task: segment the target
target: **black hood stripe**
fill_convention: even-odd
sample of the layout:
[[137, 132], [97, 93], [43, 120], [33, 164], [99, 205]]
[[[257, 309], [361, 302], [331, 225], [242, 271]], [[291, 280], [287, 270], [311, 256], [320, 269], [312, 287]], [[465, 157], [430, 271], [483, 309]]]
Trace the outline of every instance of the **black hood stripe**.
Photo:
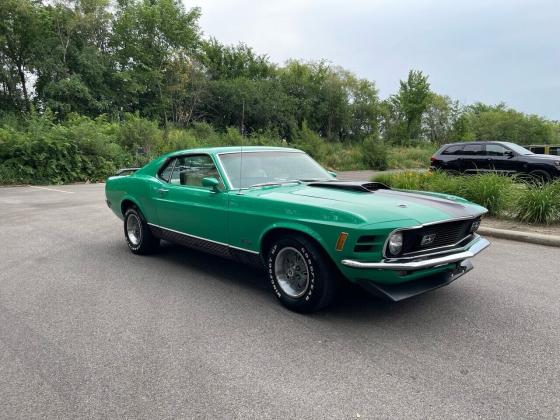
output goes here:
[[459, 218], [463, 217], [476, 216], [480, 214], [480, 212], [475, 211], [473, 207], [469, 205], [464, 205], [454, 201], [422, 194], [397, 190], [390, 190], [379, 190], [374, 193], [378, 195], [397, 197], [402, 199], [404, 205], [408, 202], [429, 206], [449, 214], [454, 218]]

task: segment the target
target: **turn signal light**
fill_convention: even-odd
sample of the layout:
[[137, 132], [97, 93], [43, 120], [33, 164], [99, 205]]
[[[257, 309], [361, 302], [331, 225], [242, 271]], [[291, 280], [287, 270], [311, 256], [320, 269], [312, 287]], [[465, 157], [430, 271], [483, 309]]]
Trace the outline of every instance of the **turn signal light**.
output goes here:
[[348, 237], [348, 233], [344, 232], [341, 232], [337, 240], [335, 249], [337, 250], [335, 251], [342, 251], [344, 247], [346, 241]]

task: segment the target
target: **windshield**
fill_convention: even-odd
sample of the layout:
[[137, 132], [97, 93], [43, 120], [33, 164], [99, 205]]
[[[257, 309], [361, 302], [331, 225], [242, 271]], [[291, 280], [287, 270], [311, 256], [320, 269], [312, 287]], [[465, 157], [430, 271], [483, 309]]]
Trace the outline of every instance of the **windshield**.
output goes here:
[[[244, 152], [241, 160], [241, 153], [232, 153], [220, 154], [219, 156], [227, 176], [233, 188], [247, 188], [257, 184], [282, 182], [300, 180], [304, 181], [323, 180], [332, 180], [332, 176], [308, 155], [302, 152], [284, 151], [261, 151], [257, 152]], [[242, 160], [242, 169], [240, 170]]]
[[521, 155], [530, 155], [534, 154], [534, 153], [527, 149], [519, 145], [512, 143], [508, 143], [510, 142], [504, 144], [515, 152]]

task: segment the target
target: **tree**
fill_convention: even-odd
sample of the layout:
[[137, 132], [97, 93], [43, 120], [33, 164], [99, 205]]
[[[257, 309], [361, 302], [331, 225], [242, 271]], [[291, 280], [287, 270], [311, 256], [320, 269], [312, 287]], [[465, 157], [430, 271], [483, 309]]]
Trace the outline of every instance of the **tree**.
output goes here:
[[25, 109], [29, 111], [30, 107], [30, 102], [27, 79], [28, 75], [33, 71], [32, 65], [37, 42], [40, 37], [41, 26], [39, 22], [39, 7], [40, 3], [34, 0], [3, 0], [0, 4], [0, 42], [0, 53], [2, 72], [2, 79], [4, 90], [11, 98], [13, 104], [17, 104], [19, 100], [19, 91], [15, 88], [19, 84]]
[[114, 52], [117, 75], [116, 89], [119, 94], [118, 106], [129, 112], [139, 108], [144, 116], [159, 117], [166, 125], [172, 110], [172, 101], [168, 84], [168, 74], [176, 62], [198, 54], [200, 47], [200, 31], [198, 25], [200, 11], [197, 7], [186, 11], [179, 0], [120, 0], [116, 12], [110, 45]]
[[275, 66], [271, 63], [266, 55], [259, 55], [254, 52], [253, 49], [242, 43], [236, 46], [225, 46], [219, 43], [214, 37], [208, 41], [204, 42], [202, 48], [203, 50], [202, 61], [206, 68], [207, 74], [210, 80], [214, 80], [244, 78], [254, 80], [265, 79], [274, 77], [276, 71]]
[[427, 77], [420, 71], [410, 70], [406, 81], [400, 81], [400, 85], [399, 92], [391, 97], [387, 104], [388, 116], [398, 120], [390, 121], [390, 125], [401, 125], [398, 128], [393, 126], [390, 132], [393, 135], [406, 136], [403, 138], [390, 138], [394, 141], [401, 142], [404, 140], [416, 140], [421, 137], [422, 121], [422, 117], [429, 105], [430, 93], [430, 85]]
[[428, 106], [423, 114], [422, 121], [423, 130], [427, 139], [436, 144], [442, 144], [448, 141], [453, 140], [459, 136], [455, 133], [455, 129], [459, 127], [457, 122], [462, 113], [462, 109], [458, 101], [454, 101], [448, 96], [444, 96], [431, 92], [429, 96]]

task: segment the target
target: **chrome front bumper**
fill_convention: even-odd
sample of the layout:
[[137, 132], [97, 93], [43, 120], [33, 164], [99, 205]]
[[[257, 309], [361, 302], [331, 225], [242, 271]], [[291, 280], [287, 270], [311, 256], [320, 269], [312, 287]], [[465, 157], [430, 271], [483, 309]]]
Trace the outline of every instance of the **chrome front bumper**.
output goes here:
[[431, 268], [462, 261], [473, 257], [482, 251], [490, 245], [489, 241], [482, 237], [478, 237], [472, 245], [466, 250], [457, 253], [453, 253], [438, 257], [423, 259], [418, 259], [410, 261], [405, 261], [396, 259], [386, 260], [379, 262], [367, 262], [345, 259], [341, 261], [342, 264], [351, 268], [366, 269], [391, 270], [396, 271], [413, 271], [423, 269]]

